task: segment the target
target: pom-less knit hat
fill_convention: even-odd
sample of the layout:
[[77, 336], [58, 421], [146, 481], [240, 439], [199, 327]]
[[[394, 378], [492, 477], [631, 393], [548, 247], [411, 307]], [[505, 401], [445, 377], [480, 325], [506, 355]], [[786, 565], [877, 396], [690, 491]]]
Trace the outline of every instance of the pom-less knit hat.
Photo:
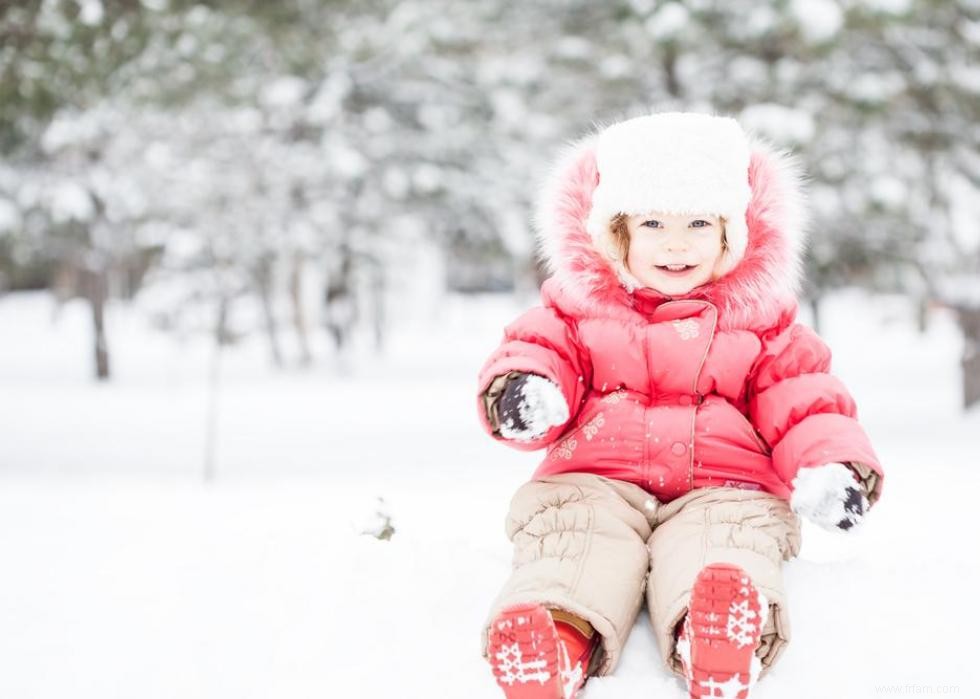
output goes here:
[[[596, 159], [599, 181], [593, 193], [592, 206], [587, 222], [587, 228], [597, 248], [622, 267], [610, 229], [611, 220], [618, 214], [635, 215], [654, 211], [678, 214], [714, 214], [724, 218], [728, 249], [720, 267], [723, 274], [733, 269], [744, 255], [748, 240], [746, 214], [751, 194], [748, 178], [750, 151], [747, 136], [735, 119], [696, 113], [671, 112], [648, 115], [613, 124], [599, 134], [596, 147]], [[623, 267], [619, 274], [628, 281], [632, 278]]]

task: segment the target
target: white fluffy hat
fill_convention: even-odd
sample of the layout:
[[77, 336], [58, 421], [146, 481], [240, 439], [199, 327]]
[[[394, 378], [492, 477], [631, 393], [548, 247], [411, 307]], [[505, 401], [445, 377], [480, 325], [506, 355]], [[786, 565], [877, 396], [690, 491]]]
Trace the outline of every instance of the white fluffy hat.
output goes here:
[[723, 262], [724, 272], [731, 270], [743, 256], [747, 243], [746, 213], [751, 195], [748, 179], [750, 150], [747, 136], [735, 119], [696, 113], [666, 112], [639, 117], [610, 125], [599, 134], [596, 147], [596, 161], [600, 180], [594, 192], [587, 228], [599, 250], [607, 254], [614, 250], [610, 228], [612, 218], [621, 213], [631, 215], [657, 211], [679, 214], [691, 213], [712, 214], [724, 217], [729, 259]]

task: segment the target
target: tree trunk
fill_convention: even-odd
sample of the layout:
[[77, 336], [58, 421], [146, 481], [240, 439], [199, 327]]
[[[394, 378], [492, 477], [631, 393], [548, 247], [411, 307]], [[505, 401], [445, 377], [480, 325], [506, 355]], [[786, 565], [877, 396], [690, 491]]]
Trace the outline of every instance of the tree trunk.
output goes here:
[[338, 352], [343, 352], [350, 337], [356, 315], [356, 311], [353, 286], [353, 275], [354, 269], [352, 252], [346, 245], [342, 245], [337, 253], [341, 256], [340, 264], [329, 274], [325, 294], [326, 318], [325, 322], [327, 329], [334, 341]]
[[669, 94], [673, 97], [678, 98], [682, 97], [682, 89], [677, 70], [678, 52], [676, 46], [666, 43], [663, 47], [663, 64], [666, 87]]
[[385, 289], [385, 276], [383, 266], [376, 260], [373, 269], [372, 280], [373, 324], [375, 348], [379, 353], [384, 347], [386, 320]]
[[289, 284], [289, 291], [292, 307], [292, 318], [299, 345], [301, 366], [306, 367], [312, 365], [312, 355], [309, 338], [309, 326], [303, 301], [303, 277], [305, 258], [301, 252], [297, 251], [292, 255]]
[[813, 327], [814, 331], [819, 335], [821, 331], [821, 324], [820, 305], [821, 297], [817, 294], [811, 294], [808, 298], [808, 300], [811, 311]]
[[277, 368], [281, 368], [283, 364], [283, 356], [279, 345], [278, 330], [272, 296], [272, 272], [273, 258], [270, 254], [260, 260], [256, 267], [254, 276], [258, 288], [270, 351], [273, 362]]
[[930, 299], [927, 295], [921, 294], [916, 299], [916, 320], [918, 332], [923, 335], [928, 331], [930, 304]]
[[980, 308], [957, 307], [957, 314], [964, 341], [961, 363], [963, 371], [962, 385], [963, 393], [963, 406], [966, 410], [976, 403], [980, 401]]
[[92, 269], [83, 267], [80, 271], [82, 294], [89, 303], [92, 312], [94, 351], [96, 378], [101, 381], [107, 381], [110, 377], [109, 354], [105, 323], [105, 312], [108, 293], [108, 274], [106, 269]]
[[208, 381], [204, 461], [203, 468], [203, 478], [205, 483], [213, 483], [216, 477], [216, 461], [220, 387], [220, 368], [222, 351], [228, 337], [227, 326], [227, 321], [229, 310], [229, 300], [222, 294], [218, 301], [214, 329], [212, 355], [209, 368]]

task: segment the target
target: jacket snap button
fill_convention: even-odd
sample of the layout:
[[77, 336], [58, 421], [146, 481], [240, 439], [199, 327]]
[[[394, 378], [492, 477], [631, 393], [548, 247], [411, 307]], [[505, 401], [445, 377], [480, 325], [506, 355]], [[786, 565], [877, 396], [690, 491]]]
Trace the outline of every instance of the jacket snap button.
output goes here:
[[683, 395], [679, 397], [679, 401], [680, 405], [687, 406], [691, 405], [692, 401], [691, 396], [687, 395]]
[[671, 449], [673, 454], [680, 456], [686, 452], [687, 448], [685, 444], [680, 442], [676, 442], [672, 445]]

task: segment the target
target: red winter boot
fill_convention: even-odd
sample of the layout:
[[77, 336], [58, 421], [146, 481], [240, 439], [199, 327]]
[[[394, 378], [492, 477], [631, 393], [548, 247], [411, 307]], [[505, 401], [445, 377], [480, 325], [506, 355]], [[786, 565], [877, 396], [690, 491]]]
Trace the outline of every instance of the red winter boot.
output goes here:
[[768, 601], [758, 592], [747, 573], [738, 566], [724, 563], [707, 565], [698, 575], [692, 591], [689, 611], [684, 620], [677, 644], [691, 699], [718, 697], [726, 699], [746, 699], [762, 665], [755, 655], [768, 612]]
[[494, 620], [490, 628], [488, 654], [494, 676], [508, 699], [573, 699], [585, 682], [590, 659], [599, 642], [599, 636], [590, 625], [569, 614], [556, 610], [552, 612], [538, 604], [525, 604], [505, 608]]

